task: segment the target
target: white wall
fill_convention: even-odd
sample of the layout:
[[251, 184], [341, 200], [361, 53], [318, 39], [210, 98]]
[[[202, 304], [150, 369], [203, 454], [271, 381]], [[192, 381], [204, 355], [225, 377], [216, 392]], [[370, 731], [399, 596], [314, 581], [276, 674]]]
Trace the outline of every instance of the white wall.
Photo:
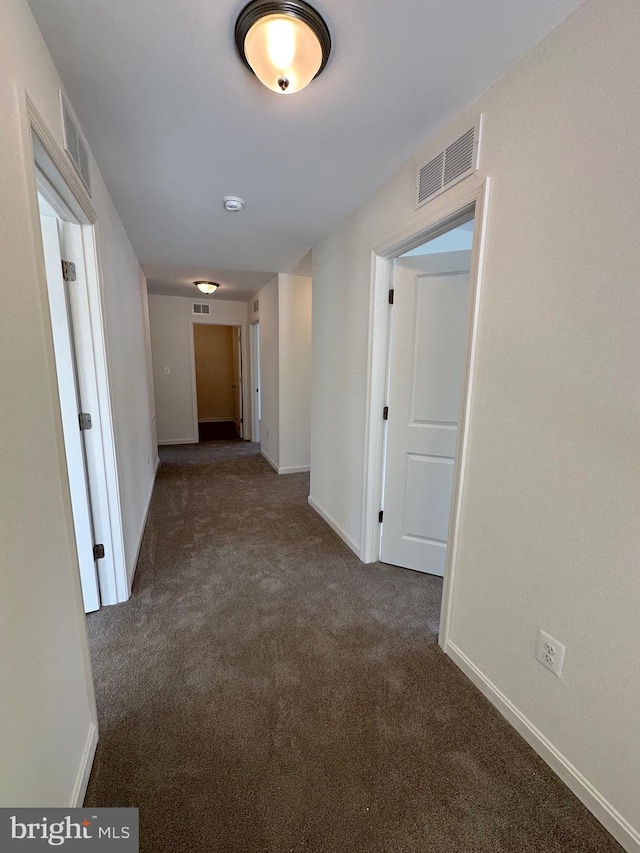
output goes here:
[[279, 279], [279, 320], [280, 336], [279, 366], [280, 412], [279, 416], [280, 436], [279, 473], [309, 470], [310, 456], [311, 361], [311, 306], [312, 296], [311, 277], [280, 274]]
[[[68, 806], [80, 799], [95, 743], [96, 719], [64, 455], [40, 237], [38, 209], [24, 105], [25, 89], [59, 145], [63, 144], [58, 98], [60, 81], [25, 0], [5, 0], [0, 6], [0, 205], [0, 278], [3, 282], [0, 318], [0, 399], [2, 404], [0, 515], [1, 570], [0, 619], [0, 755], [0, 805]], [[107, 333], [110, 343], [110, 380], [117, 423], [121, 499], [126, 521], [128, 558], [134, 555], [154, 470], [145, 455], [152, 445], [144, 330], [145, 297], [139, 268], [93, 161], [94, 205], [98, 215], [100, 256], [103, 268]]]
[[[360, 545], [361, 528], [369, 291], [372, 247], [418, 225], [426, 212], [413, 210], [415, 168], [468, 128], [480, 110], [485, 116], [480, 178], [492, 176], [474, 388], [451, 629], [452, 652], [467, 657], [489, 693], [493, 684], [512, 705], [531, 741], [544, 753], [545, 742], [567, 766], [565, 777], [629, 849], [640, 849], [640, 792], [638, 571], [640, 499], [637, 471], [639, 447], [640, 247], [636, 233], [640, 212], [640, 172], [634, 167], [640, 123], [637, 56], [640, 39], [640, 6], [631, 0], [593, 0], [584, 6], [464, 114], [460, 116], [313, 251], [313, 308], [312, 499]], [[534, 660], [535, 635], [540, 626], [568, 646], [563, 679], [556, 679]]]
[[[195, 317], [192, 313], [193, 302], [204, 300], [150, 294], [148, 298], [155, 397], [157, 438], [160, 444], [198, 442], [196, 400], [196, 390], [194, 382], [193, 320], [204, 323], [243, 325], [243, 359], [244, 371], [248, 375], [247, 304], [243, 302], [209, 300], [212, 314]], [[245, 412], [244, 417], [245, 429], [250, 423], [249, 411], [250, 393], [248, 382], [244, 381]], [[171, 370], [169, 375], [164, 373], [165, 366]]]
[[[259, 301], [260, 341], [261, 419], [261, 452], [277, 471], [280, 465], [279, 404], [279, 281], [277, 275], [255, 296]], [[254, 300], [250, 300], [251, 306]]]
[[149, 372], [148, 308], [145, 278], [104, 184], [97, 174], [94, 180], [93, 203], [98, 215], [98, 231], [103, 279], [103, 301], [116, 445], [126, 560], [128, 576], [132, 580], [154, 482], [157, 457], [154, 413], [152, 403], [153, 395]]
[[277, 472], [282, 474], [309, 471], [310, 445], [311, 354], [311, 277], [280, 274], [259, 292], [260, 347], [262, 420], [261, 425], [261, 451]]

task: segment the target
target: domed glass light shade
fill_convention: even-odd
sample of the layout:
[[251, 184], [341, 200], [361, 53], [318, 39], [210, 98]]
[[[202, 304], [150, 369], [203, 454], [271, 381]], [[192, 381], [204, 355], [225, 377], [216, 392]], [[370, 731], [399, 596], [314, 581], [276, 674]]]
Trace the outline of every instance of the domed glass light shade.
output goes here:
[[324, 21], [314, 9], [299, 0], [254, 0], [241, 12], [236, 25], [236, 43], [242, 59], [266, 87], [279, 94], [292, 94], [305, 88], [323, 69], [329, 57], [331, 43], [328, 29]]
[[208, 281], [196, 281], [194, 283], [198, 289], [202, 292], [206, 294], [210, 294], [214, 293], [217, 289], [219, 285], [216, 283]]

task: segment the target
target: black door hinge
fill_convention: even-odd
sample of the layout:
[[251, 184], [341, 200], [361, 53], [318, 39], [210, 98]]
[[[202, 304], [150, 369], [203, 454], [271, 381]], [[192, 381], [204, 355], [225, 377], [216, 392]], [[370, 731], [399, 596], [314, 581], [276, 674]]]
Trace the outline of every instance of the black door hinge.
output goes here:
[[103, 559], [105, 556], [105, 549], [103, 544], [97, 544], [93, 546], [93, 553], [94, 561], [99, 559]]
[[379, 523], [382, 523], [383, 521], [383, 510], [380, 510], [379, 513], [378, 517]]
[[389, 304], [393, 305], [394, 303], [394, 289], [390, 289], [389, 291], [388, 298]]
[[383, 420], [388, 420], [389, 411], [389, 407], [387, 406], [386, 405], [383, 409]]

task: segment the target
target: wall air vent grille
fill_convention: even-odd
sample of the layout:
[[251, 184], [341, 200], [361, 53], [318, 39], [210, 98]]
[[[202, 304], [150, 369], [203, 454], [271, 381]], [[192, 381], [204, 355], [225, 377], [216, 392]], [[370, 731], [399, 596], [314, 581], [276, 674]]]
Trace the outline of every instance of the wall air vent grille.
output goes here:
[[428, 162], [418, 168], [416, 184], [416, 208], [421, 206], [461, 180], [476, 171], [478, 167], [481, 124], [481, 116], [476, 125], [470, 129]]
[[60, 91], [60, 101], [62, 113], [64, 134], [64, 148], [73, 164], [76, 171], [87, 191], [91, 196], [91, 187], [88, 148], [70, 107], [62, 91]]
[[258, 313], [259, 311], [259, 300], [255, 300], [253, 303], [253, 311], [254, 313]]
[[418, 204], [422, 203], [431, 196], [442, 189], [443, 181], [444, 151], [442, 152], [419, 170], [418, 179]]
[[472, 128], [466, 133], [448, 147], [445, 152], [444, 186], [446, 186], [454, 181], [462, 175], [467, 173], [472, 169], [473, 165], [475, 128]]
[[192, 310], [193, 315], [210, 315], [210, 305], [206, 303], [193, 303]]

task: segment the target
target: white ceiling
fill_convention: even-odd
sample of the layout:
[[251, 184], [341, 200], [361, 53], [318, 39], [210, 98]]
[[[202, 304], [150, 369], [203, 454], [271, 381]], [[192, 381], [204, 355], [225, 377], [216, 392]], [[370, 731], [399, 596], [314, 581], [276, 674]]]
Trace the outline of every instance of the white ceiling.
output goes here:
[[[331, 29], [334, 49], [326, 70], [305, 91], [287, 97], [270, 92], [253, 77], [236, 55], [232, 28], [246, 0], [29, 0], [149, 283], [150, 291], [193, 295], [193, 278], [217, 279], [224, 285], [215, 298], [247, 299], [276, 272], [306, 271], [308, 250], [338, 222], [358, 206], [425, 142], [436, 127], [473, 100], [581, 4], [582, 0], [347, 0], [318, 0], [316, 5]], [[221, 200], [226, 193], [245, 197], [247, 208], [237, 215], [224, 212]]]

